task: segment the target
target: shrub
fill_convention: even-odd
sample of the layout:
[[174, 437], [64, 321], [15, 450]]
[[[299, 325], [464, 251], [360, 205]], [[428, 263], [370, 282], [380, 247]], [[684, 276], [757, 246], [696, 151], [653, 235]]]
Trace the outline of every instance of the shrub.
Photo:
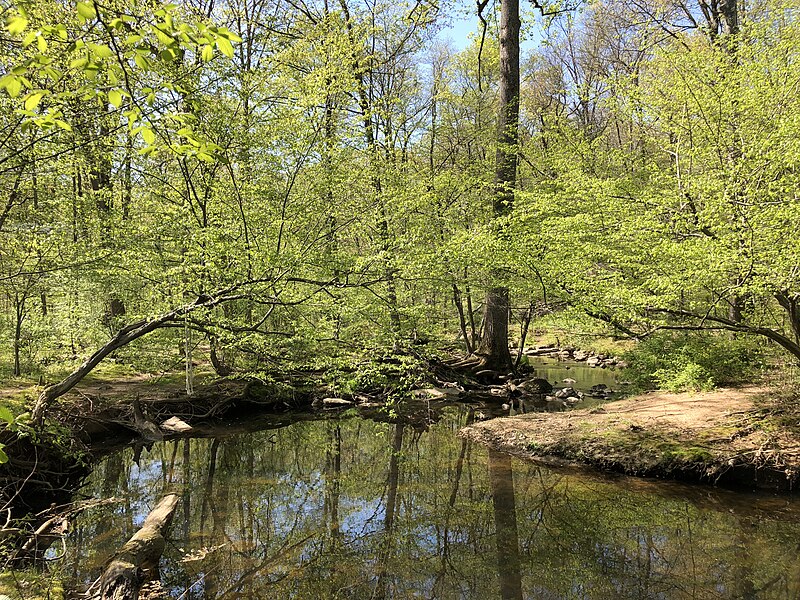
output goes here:
[[712, 389], [718, 385], [746, 382], [755, 377], [764, 364], [763, 351], [754, 340], [743, 337], [731, 338], [725, 335], [706, 333], [661, 333], [650, 336], [623, 356], [628, 365], [623, 375], [639, 389], [664, 389], [672, 391], [703, 391]]

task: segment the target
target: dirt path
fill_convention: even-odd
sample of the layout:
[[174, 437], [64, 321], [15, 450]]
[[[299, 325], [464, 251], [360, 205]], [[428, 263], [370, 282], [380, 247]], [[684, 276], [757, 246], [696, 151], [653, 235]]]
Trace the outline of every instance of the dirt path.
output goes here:
[[523, 457], [552, 464], [582, 464], [630, 474], [749, 485], [771, 488], [791, 488], [800, 471], [800, 418], [777, 403], [769, 389], [761, 387], [748, 387], [739, 389], [719, 389], [712, 392], [690, 394], [652, 393], [606, 404], [601, 407], [557, 413], [534, 413], [482, 422], [462, 430], [462, 435], [491, 446]]

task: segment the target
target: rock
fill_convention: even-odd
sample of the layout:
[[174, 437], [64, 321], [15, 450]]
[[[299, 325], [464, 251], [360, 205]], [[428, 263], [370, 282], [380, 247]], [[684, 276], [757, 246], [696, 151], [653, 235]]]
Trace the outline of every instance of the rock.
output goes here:
[[573, 406], [581, 402], [581, 398], [580, 398], [576, 396], [571, 396], [569, 397], [568, 397], [564, 400], [565, 404], [570, 405], [568, 406]]
[[586, 361], [588, 366], [594, 368], [600, 365], [602, 360], [598, 357], [596, 356], [592, 356], [586, 359]]
[[322, 398], [322, 405], [326, 407], [347, 406], [354, 404], [352, 401], [341, 398], [331, 397], [327, 398]]
[[506, 396], [507, 394], [507, 389], [503, 386], [492, 386], [489, 390], [491, 395], [496, 396]]
[[566, 399], [572, 396], [577, 396], [577, 391], [570, 387], [568, 387], [555, 391], [555, 397], [561, 399]]
[[518, 388], [523, 390], [528, 393], [535, 394], [547, 394], [552, 393], [553, 387], [546, 379], [540, 378], [533, 378], [519, 384]]
[[571, 378], [566, 378], [562, 380], [562, 382], [568, 384], [572, 384], [576, 383], [576, 380]]
[[578, 350], [574, 352], [573, 356], [574, 360], [578, 361], [582, 361], [586, 360], [589, 356], [590, 355], [586, 352], [581, 350]]
[[432, 388], [416, 389], [411, 392], [413, 396], [418, 399], [439, 399], [456, 398], [460, 396], [461, 392], [458, 388], [448, 387], [434, 387]]
[[551, 396], [549, 395], [545, 397], [545, 401], [549, 403], [557, 402], [561, 402], [561, 400], [555, 396]]
[[185, 433], [194, 430], [191, 426], [176, 416], [173, 416], [161, 423], [160, 428], [166, 432], [175, 433]]

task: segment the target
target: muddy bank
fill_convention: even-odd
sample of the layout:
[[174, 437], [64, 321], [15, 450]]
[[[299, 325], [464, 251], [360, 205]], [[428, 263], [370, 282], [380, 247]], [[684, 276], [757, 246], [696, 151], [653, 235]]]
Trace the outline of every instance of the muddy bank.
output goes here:
[[652, 393], [606, 404], [601, 407], [557, 413], [534, 413], [477, 423], [462, 430], [461, 435], [499, 450], [549, 465], [586, 466], [633, 475], [787, 491], [795, 488], [800, 470], [800, 419], [780, 402], [771, 391], [756, 386], [740, 389], [719, 389], [713, 392], [689, 394]]

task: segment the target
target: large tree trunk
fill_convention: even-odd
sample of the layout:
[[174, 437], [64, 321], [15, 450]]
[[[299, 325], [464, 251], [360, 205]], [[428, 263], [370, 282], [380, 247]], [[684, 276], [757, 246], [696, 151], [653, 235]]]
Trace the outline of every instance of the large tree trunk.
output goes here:
[[503, 372], [511, 370], [512, 366], [512, 361], [508, 346], [508, 326], [509, 296], [508, 289], [504, 287], [488, 289], [485, 300], [483, 318], [483, 334], [480, 347], [477, 352], [482, 358], [481, 366], [494, 371]]
[[[519, 0], [501, 0], [500, 38], [500, 105], [498, 121], [493, 212], [495, 217], [502, 217], [510, 213], [513, 205], [516, 182], [520, 84], [519, 65], [519, 35], [520, 31]], [[507, 288], [494, 286], [487, 291], [484, 307], [484, 321], [482, 342], [477, 352], [482, 358], [482, 366], [490, 370], [503, 371], [511, 369], [512, 361], [508, 347], [508, 321], [509, 293]]]

